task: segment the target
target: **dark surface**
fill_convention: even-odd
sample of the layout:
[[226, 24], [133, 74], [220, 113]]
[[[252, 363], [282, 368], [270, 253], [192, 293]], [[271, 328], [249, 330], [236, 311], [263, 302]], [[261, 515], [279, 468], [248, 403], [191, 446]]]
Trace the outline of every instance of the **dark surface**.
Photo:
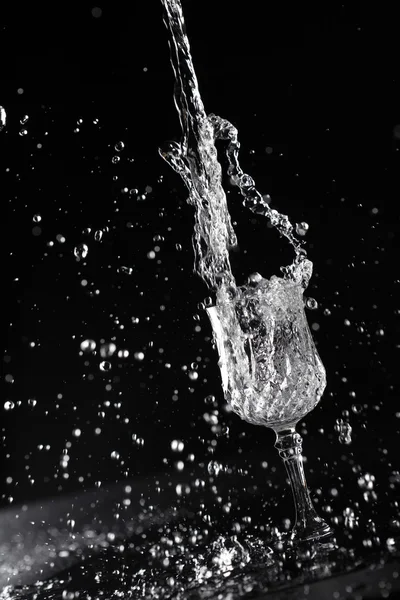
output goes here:
[[[256, 484], [261, 460], [269, 463], [262, 476], [268, 479], [279, 465], [272, 432], [241, 423], [236, 416], [220, 410], [220, 425], [229, 428], [212, 453], [209, 441], [216, 437], [203, 415], [211, 410], [203, 398], [212, 393], [223, 404], [216, 356], [211, 347], [209, 323], [197, 305], [209, 292], [193, 274], [192, 215], [183, 185], [158, 155], [157, 148], [164, 140], [180, 137], [173, 101], [173, 80], [159, 2], [151, 0], [127, 8], [106, 2], [98, 18], [85, 6], [28, 7], [3, 13], [1, 104], [7, 112], [7, 127], [0, 132], [3, 260], [4, 391], [1, 409], [0, 498], [3, 507], [87, 489], [158, 472], [175, 473], [177, 460], [185, 461], [185, 475], [211, 460], [244, 462]], [[253, 175], [259, 190], [272, 196], [272, 206], [289, 215], [291, 220], [309, 222], [308, 252], [315, 268], [308, 294], [318, 299], [319, 309], [307, 313], [328, 377], [328, 386], [319, 407], [307, 417], [304, 444], [311, 487], [321, 489], [320, 506], [333, 504], [333, 515], [343, 524], [343, 510], [350, 505], [379, 524], [398, 517], [399, 463], [398, 351], [399, 315], [398, 268], [399, 109], [396, 20], [388, 7], [369, 14], [365, 5], [335, 2], [318, 6], [250, 1], [239, 11], [229, 2], [183, 2], [195, 65], [206, 109], [231, 120], [240, 131], [242, 168]], [[267, 277], [292, 259], [289, 248], [267, 224], [242, 208], [238, 194], [232, 189], [228, 197], [240, 244], [231, 261], [240, 284], [255, 269]], [[113, 342], [130, 353], [128, 358], [113, 357], [111, 372], [99, 371], [100, 356], [79, 356], [82, 339]], [[377, 497], [365, 501], [357, 480], [366, 473], [374, 474]], [[352, 445], [342, 445], [333, 426], [342, 417], [352, 425]], [[90, 247], [86, 262], [78, 262], [72, 252], [82, 242]], [[280, 519], [291, 513], [291, 499], [281, 488], [285, 502]], [[198, 380], [189, 379], [190, 364], [199, 357]], [[153, 188], [143, 200], [123, 189], [144, 191], [147, 185]], [[170, 449], [174, 438], [186, 442], [180, 455]], [[107, 228], [100, 243], [94, 240], [93, 231]], [[66, 449], [70, 458], [67, 469], [59, 464]], [[121, 265], [133, 268], [131, 277], [119, 272]], [[119, 154], [113, 148], [121, 139], [126, 147]], [[5, 401], [14, 402], [14, 410], [2, 410]], [[135, 444], [132, 434], [144, 439], [144, 446]], [[134, 359], [135, 352], [145, 352], [144, 361]], [[158, 246], [154, 260], [147, 253]]]
[[[179, 523], [190, 524], [199, 508], [200, 502], [212, 503], [212, 495], [208, 492], [192, 494], [191, 499], [176, 503], [175, 484], [185, 480], [176, 477], [172, 479], [161, 477], [127, 481], [83, 494], [72, 494], [56, 499], [3, 511], [0, 517], [0, 586], [15, 586], [11, 598], [43, 598], [54, 600], [60, 598], [62, 593], [79, 591], [80, 596], [121, 593], [130, 598], [130, 582], [140, 567], [146, 568], [146, 581], [158, 585], [173, 571], [171, 567], [159, 576], [155, 563], [148, 567], [148, 549], [143, 549], [143, 555], [129, 548], [133, 544], [139, 549], [144, 539], [157, 543], [169, 531], [178, 531]], [[257, 584], [251, 598], [286, 598], [296, 600], [303, 598], [340, 598], [344, 600], [353, 600], [355, 595], [365, 599], [385, 597], [395, 598], [400, 590], [399, 571], [399, 553], [382, 552], [375, 548], [363, 549], [356, 534], [352, 541], [347, 540], [347, 552], [353, 547], [353, 554], [343, 555], [335, 551], [325, 556], [317, 552], [312, 561], [303, 560], [302, 568], [296, 567], [289, 554], [286, 569], [271, 581], [267, 565], [249, 565], [243, 572], [243, 577], [252, 575]], [[255, 516], [261, 498], [253, 494], [249, 496], [242, 495], [241, 501], [247, 503]], [[232, 476], [217, 483], [221, 492], [227, 485], [240, 487], [241, 481]], [[338, 528], [334, 534], [339, 547], [343, 544], [342, 532]], [[52, 582], [48, 587], [35, 587], [37, 580]], [[121, 501], [128, 496], [132, 503], [124, 508]], [[161, 494], [156, 491], [156, 480], [164, 490]], [[233, 570], [232, 578], [240, 581], [240, 574]], [[214, 596], [197, 596], [192, 589], [193, 598], [209, 598]], [[146, 508], [151, 505], [158, 507], [154, 511]], [[125, 549], [123, 553], [119, 550], [122, 543]], [[120, 518], [115, 519], [116, 512], [121, 513]], [[126, 485], [131, 489], [126, 493]], [[269, 543], [267, 534], [265, 544]]]

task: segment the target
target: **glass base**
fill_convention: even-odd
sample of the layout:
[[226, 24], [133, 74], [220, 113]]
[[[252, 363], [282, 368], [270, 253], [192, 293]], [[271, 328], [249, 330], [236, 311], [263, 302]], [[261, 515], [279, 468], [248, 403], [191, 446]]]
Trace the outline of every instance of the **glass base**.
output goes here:
[[329, 525], [322, 519], [316, 515], [315, 518], [306, 524], [299, 523], [295, 525], [292, 530], [291, 535], [292, 540], [301, 542], [306, 541], [310, 541], [333, 535], [333, 531]]

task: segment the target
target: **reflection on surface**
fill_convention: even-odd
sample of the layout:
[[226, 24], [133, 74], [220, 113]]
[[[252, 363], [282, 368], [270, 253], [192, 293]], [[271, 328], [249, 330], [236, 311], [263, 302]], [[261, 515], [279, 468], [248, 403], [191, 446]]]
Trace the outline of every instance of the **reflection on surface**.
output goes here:
[[[334, 543], [305, 543], [288, 547], [285, 528], [268, 525], [264, 515], [257, 521], [244, 515], [258, 515], [263, 501], [257, 486], [253, 486], [253, 495], [238, 491], [248, 482], [245, 477], [214, 475], [207, 483], [202, 472], [192, 480], [159, 478], [152, 481], [128, 481], [104, 490], [36, 505], [20, 511], [4, 511], [1, 520], [1, 555], [0, 572], [1, 582], [5, 587], [0, 598], [15, 599], [114, 597], [228, 599], [258, 597], [284, 590], [303, 593], [305, 588], [312, 594], [313, 586], [327, 586], [339, 590], [343, 579], [347, 590], [365, 587], [361, 597], [369, 597], [366, 591], [376, 589], [395, 589], [399, 570], [400, 538], [391, 537], [386, 544], [380, 544], [378, 528], [374, 540], [367, 544], [366, 531], [349, 522], [336, 529]], [[274, 515], [274, 503], [268, 499], [268, 516]], [[225, 502], [229, 489], [232, 493], [229, 502]], [[215, 493], [217, 484], [221, 502]]]

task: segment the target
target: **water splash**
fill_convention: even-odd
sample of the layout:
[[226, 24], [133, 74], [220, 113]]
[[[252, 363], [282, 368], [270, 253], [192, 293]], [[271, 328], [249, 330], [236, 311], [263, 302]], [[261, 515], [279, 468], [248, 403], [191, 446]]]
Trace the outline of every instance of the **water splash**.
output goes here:
[[[288, 279], [307, 285], [312, 269], [312, 264], [306, 260], [306, 252], [301, 241], [297, 240], [288, 217], [270, 208], [268, 203], [258, 191], [252, 178], [241, 169], [238, 158], [240, 146], [237, 129], [228, 121], [213, 114], [207, 115], [202, 101], [190, 51], [181, 4], [178, 0], [162, 0], [164, 11], [164, 22], [170, 33], [169, 43], [175, 79], [174, 97], [180, 120], [182, 131], [181, 142], [167, 142], [160, 150], [160, 154], [182, 178], [189, 191], [188, 202], [195, 207], [195, 223], [193, 241], [196, 257], [196, 271], [213, 290], [230, 285], [236, 287], [229, 260], [229, 250], [238, 243], [228, 210], [226, 197], [222, 184], [222, 169], [217, 157], [215, 142], [220, 139], [228, 142], [226, 152], [229, 163], [228, 174], [243, 196], [243, 204], [253, 212], [266, 216], [270, 222], [291, 244], [295, 251], [295, 259], [292, 265], [281, 269]], [[308, 263], [301, 269], [297, 268], [304, 261]]]
[[[228, 121], [213, 114], [207, 115], [202, 101], [192, 60], [180, 0], [162, 0], [165, 24], [170, 34], [171, 61], [175, 75], [174, 97], [182, 129], [182, 142], [168, 142], [160, 151], [161, 155], [182, 178], [189, 191], [188, 201], [195, 208], [195, 222], [193, 239], [196, 271], [216, 294], [215, 306], [207, 309], [212, 325], [220, 359], [220, 367], [224, 392], [234, 411], [242, 418], [254, 424], [286, 427], [294, 424], [318, 403], [326, 386], [325, 370], [314, 345], [304, 312], [303, 293], [309, 282], [312, 272], [312, 262], [307, 259], [303, 241], [298, 240], [288, 217], [272, 209], [257, 189], [251, 176], [243, 172], [238, 159], [240, 146], [237, 129]], [[294, 249], [295, 257], [290, 266], [280, 267], [284, 277], [272, 276], [269, 281], [257, 273], [250, 276], [247, 283], [238, 287], [230, 265], [229, 250], [238, 243], [228, 210], [226, 196], [222, 184], [222, 169], [218, 159], [215, 144], [217, 140], [227, 141], [228, 174], [243, 196], [243, 204], [253, 212], [267, 217], [272, 225], [287, 239]], [[297, 231], [305, 232], [308, 227], [304, 222]]]

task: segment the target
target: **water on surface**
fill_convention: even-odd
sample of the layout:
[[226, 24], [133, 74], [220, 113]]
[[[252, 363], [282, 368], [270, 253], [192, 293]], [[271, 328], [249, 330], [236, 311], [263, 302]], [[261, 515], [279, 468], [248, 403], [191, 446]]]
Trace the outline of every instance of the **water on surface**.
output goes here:
[[[19, 569], [28, 571], [45, 560], [59, 563], [54, 575], [33, 585], [16, 587], [6, 586], [0, 594], [1, 600], [59, 600], [114, 598], [229, 600], [240, 598], [263, 598], [266, 594], [306, 585], [368, 565], [377, 565], [391, 558], [399, 557], [398, 540], [390, 538], [384, 552], [375, 541], [367, 548], [358, 526], [347, 512], [347, 521], [338, 529], [334, 543], [307, 543], [296, 547], [286, 544], [285, 533], [267, 525], [265, 518], [254, 518], [252, 523], [243, 518], [233, 532], [231, 516], [210, 508], [216, 501], [216, 495], [191, 482], [186, 485], [180, 484], [188, 494], [187, 501], [166, 513], [149, 506], [124, 525], [120, 523], [119, 529], [103, 527], [85, 527], [68, 536], [54, 525], [50, 534], [38, 536], [32, 552], [20, 560]], [[256, 515], [260, 500], [259, 494], [241, 495], [237, 498], [244, 514]], [[223, 497], [231, 491], [232, 477], [226, 476], [209, 480]], [[2, 547], [3, 560], [0, 564], [0, 572], [3, 577], [7, 562], [7, 549]]]

